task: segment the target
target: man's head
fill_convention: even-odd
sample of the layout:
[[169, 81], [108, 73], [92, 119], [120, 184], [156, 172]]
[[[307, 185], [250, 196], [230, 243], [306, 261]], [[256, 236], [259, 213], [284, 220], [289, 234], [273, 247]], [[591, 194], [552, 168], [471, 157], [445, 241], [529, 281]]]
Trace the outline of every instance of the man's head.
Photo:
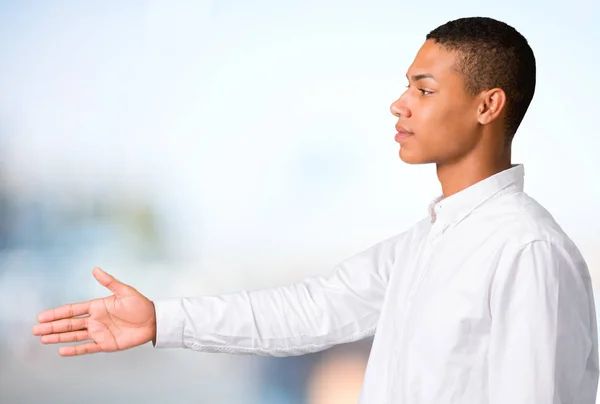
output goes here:
[[442, 164], [460, 160], [469, 154], [480, 152], [481, 155], [489, 155], [492, 148], [508, 147], [529, 106], [534, 93], [536, 77], [535, 55], [524, 37], [512, 27], [504, 23], [490, 18], [474, 17], [451, 21], [431, 31], [407, 72], [409, 87], [391, 106], [392, 113], [399, 118], [397, 128], [400, 133], [395, 139], [401, 144], [400, 156], [407, 163], [435, 163]]

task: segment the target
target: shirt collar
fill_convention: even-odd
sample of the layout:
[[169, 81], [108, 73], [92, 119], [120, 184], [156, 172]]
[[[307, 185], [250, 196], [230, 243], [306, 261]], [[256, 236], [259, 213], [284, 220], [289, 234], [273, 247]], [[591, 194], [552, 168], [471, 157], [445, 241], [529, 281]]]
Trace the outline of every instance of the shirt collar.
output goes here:
[[523, 191], [524, 181], [524, 166], [518, 163], [510, 168], [493, 175], [470, 186], [461, 191], [446, 198], [440, 196], [431, 202], [429, 209], [431, 223], [438, 221], [442, 221], [450, 225], [455, 225], [461, 221], [479, 206], [500, 192], [514, 191], [515, 192]]

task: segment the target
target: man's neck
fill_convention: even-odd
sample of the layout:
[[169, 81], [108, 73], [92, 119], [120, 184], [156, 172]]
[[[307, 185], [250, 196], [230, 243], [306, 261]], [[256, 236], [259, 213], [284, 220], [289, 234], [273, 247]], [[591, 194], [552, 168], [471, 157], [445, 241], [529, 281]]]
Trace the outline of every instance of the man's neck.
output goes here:
[[478, 159], [474, 156], [470, 158], [468, 157], [454, 163], [442, 164], [437, 164], [437, 174], [442, 188], [444, 199], [463, 190], [483, 180], [511, 167], [510, 152], [501, 158], [494, 161], [490, 159]]

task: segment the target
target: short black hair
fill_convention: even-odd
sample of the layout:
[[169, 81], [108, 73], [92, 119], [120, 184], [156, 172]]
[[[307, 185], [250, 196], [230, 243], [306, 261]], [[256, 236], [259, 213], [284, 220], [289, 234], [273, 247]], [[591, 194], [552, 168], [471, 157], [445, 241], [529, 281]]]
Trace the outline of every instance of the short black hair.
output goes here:
[[506, 134], [509, 139], [513, 137], [522, 121], [534, 95], [536, 80], [536, 66], [534, 54], [525, 37], [514, 28], [503, 22], [487, 17], [469, 17], [450, 21], [434, 29], [426, 36], [426, 40], [432, 40], [447, 50], [456, 51], [460, 55], [457, 69], [464, 77], [467, 91], [474, 95], [486, 90], [494, 88], [501, 88], [506, 94], [507, 99], [506, 108]]

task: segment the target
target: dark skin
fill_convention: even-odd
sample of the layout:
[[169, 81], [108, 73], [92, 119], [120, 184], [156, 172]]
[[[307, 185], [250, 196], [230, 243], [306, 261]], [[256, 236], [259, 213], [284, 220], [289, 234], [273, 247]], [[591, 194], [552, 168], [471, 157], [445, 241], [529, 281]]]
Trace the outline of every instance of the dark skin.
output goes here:
[[409, 84], [408, 89], [390, 107], [391, 113], [399, 118], [396, 127], [400, 132], [408, 132], [408, 136], [396, 140], [401, 144], [399, 155], [403, 161], [410, 164], [435, 163], [439, 180], [445, 197], [452, 195], [474, 184], [511, 166], [511, 145], [507, 137], [504, 125], [506, 104], [506, 94], [501, 88], [493, 88], [474, 95], [467, 92], [463, 76], [456, 68], [459, 54], [445, 49], [431, 40], [427, 40], [419, 50], [407, 73]]
[[[504, 125], [506, 100], [504, 91], [498, 88], [492, 89], [473, 95], [466, 92], [463, 77], [456, 69], [457, 54], [446, 50], [431, 41], [426, 41], [419, 51], [407, 74], [410, 85], [406, 92], [391, 105], [391, 112], [398, 117], [397, 130], [409, 132], [406, 137], [398, 140], [401, 145], [400, 158], [408, 164], [436, 163], [439, 180], [446, 198], [490, 176], [511, 167], [510, 142], [506, 140]], [[66, 305], [39, 313], [39, 324], [33, 327], [32, 334], [40, 336], [43, 344], [80, 342], [76, 345], [60, 347], [59, 354], [63, 356], [72, 356], [103, 352], [121, 351], [156, 340], [156, 317], [154, 304], [134, 288], [119, 281], [99, 268], [94, 268], [93, 274], [99, 283], [111, 291], [114, 295], [81, 303]]]

